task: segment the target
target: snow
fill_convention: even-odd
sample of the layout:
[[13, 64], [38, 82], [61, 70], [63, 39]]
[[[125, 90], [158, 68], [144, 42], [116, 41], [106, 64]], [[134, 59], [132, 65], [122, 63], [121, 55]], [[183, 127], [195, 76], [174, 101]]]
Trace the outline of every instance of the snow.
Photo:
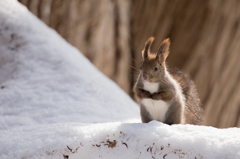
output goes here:
[[140, 123], [139, 107], [117, 85], [102, 74], [76, 49], [70, 45], [53, 30], [49, 28], [34, 16], [23, 6], [14, 0], [0, 0], [0, 123], [0, 159], [25, 158], [67, 158], [71, 159], [84, 158], [103, 158], [107, 159], [118, 158], [130, 159], [135, 158], [163, 158], [167, 159], [182, 158], [209, 158], [213, 159], [240, 158], [240, 128], [219, 129], [211, 127], [187, 125], [175, 125], [171, 126], [155, 121], [145, 124]]
[[33, 126], [22, 127], [8, 131], [2, 131], [0, 138], [1, 145], [0, 154], [2, 154], [1, 158], [63, 158], [63, 155], [69, 156], [69, 159], [86, 158], [92, 158], [90, 159], [101, 158], [107, 159], [114, 158], [124, 158], [128, 159], [137, 158], [143, 159], [150, 158], [163, 158], [167, 159], [190, 158], [225, 159], [236, 159], [240, 157], [240, 132], [239, 128], [222, 129], [218, 129], [210, 127], [186, 125], [179, 125], [169, 126], [155, 121], [153, 121], [147, 124], [137, 123], [125, 123], [119, 122], [92, 124], [70, 123], [62, 123]]
[[40, 124], [74, 122], [89, 122], [93, 123], [104, 122], [136, 120], [140, 121], [139, 109], [137, 105], [114, 83], [97, 70], [78, 50], [67, 43], [54, 31], [50, 29], [34, 16], [30, 14], [28, 10], [14, 1], [6, 1], [2, 0], [0, 3], [1, 7], [0, 14], [0, 85], [0, 104], [1, 102], [0, 113], [1, 117], [0, 124], [0, 129], [4, 130], [21, 126], [26, 126]]

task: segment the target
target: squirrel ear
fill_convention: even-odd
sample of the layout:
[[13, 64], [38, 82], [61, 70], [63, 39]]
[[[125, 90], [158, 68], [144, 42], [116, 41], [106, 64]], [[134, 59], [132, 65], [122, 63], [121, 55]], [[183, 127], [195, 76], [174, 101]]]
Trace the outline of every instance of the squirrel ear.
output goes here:
[[159, 60], [160, 64], [163, 64], [163, 61], [164, 63], [167, 57], [168, 57], [169, 51], [170, 42], [169, 38], [168, 38], [164, 40], [160, 45], [157, 52], [157, 57]]
[[145, 43], [145, 46], [143, 52], [142, 50], [142, 55], [143, 59], [146, 59], [148, 56], [149, 51], [150, 53], [150, 48], [153, 41], [154, 41], [154, 37], [150, 37]]

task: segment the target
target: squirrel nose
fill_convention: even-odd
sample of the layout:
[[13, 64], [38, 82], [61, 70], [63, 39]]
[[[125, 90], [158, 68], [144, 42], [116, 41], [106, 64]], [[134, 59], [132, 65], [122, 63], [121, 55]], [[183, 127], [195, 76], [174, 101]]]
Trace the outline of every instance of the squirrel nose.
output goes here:
[[147, 77], [144, 73], [143, 78], [145, 80], [147, 80]]

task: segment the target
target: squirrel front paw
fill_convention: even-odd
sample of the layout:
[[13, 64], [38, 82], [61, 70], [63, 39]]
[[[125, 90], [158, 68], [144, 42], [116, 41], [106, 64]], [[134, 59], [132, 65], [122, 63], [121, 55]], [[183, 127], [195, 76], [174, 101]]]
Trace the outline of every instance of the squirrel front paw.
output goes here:
[[147, 91], [140, 89], [139, 90], [138, 88], [137, 93], [138, 98], [142, 99], [143, 98], [151, 98], [151, 93]]
[[158, 92], [159, 93], [153, 93], [151, 96], [152, 99], [155, 100], [161, 100], [162, 98], [162, 93]]
[[151, 93], [147, 91], [143, 91], [145, 92], [142, 92], [142, 98], [151, 98]]

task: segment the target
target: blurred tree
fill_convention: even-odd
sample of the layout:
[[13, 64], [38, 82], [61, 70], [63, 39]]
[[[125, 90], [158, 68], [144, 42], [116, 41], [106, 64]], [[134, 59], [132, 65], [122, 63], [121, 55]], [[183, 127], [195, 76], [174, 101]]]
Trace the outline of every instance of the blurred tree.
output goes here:
[[150, 36], [154, 36], [156, 39], [152, 47], [152, 52], [156, 51], [158, 46], [164, 38], [170, 37], [172, 43], [169, 57], [167, 61], [170, 68], [177, 67], [190, 75], [195, 82], [203, 105], [206, 122], [205, 124], [222, 128], [236, 126], [240, 127], [240, 62], [238, 62], [240, 58], [240, 37], [240, 3], [238, 0], [226, 1], [213, 0], [207, 1], [198, 0], [194, 1], [188, 0], [183, 0], [179, 1], [175, 0], [109, 0], [46, 0], [19, 0], [31, 11], [48, 25], [53, 28], [69, 42], [80, 50], [99, 70], [112, 79], [125, 91], [130, 94], [134, 81], [135, 77], [130, 68], [131, 66], [139, 68], [141, 57], [141, 50], [143, 49], [144, 43]]
[[96, 0], [20, 0], [20, 2], [27, 6], [27, 8], [48, 25], [54, 29], [64, 38], [70, 43], [79, 49], [98, 69], [114, 81], [126, 92], [130, 92], [129, 69], [131, 64], [130, 41], [130, 37], [129, 33], [130, 27], [130, 19], [129, 15], [130, 7], [130, 1], [126, 0], [118, 0], [114, 1], [110, 0], [104, 0], [100, 1]]

